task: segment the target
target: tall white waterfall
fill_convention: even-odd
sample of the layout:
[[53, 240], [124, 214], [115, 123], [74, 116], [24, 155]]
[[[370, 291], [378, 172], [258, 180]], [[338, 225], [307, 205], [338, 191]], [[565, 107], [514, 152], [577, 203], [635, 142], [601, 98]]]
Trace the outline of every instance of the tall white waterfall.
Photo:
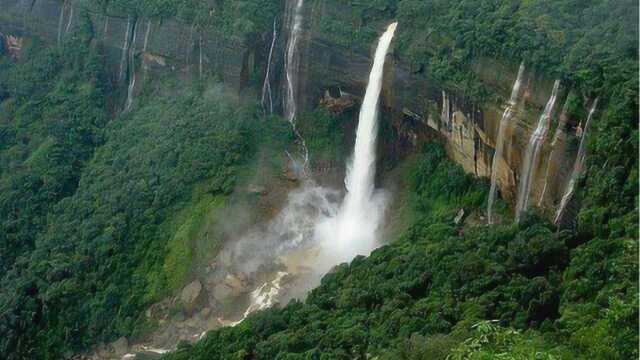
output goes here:
[[557, 226], [562, 219], [567, 206], [573, 196], [577, 179], [580, 177], [584, 170], [586, 157], [586, 136], [598, 103], [598, 99], [596, 99], [593, 104], [590, 110], [583, 130], [578, 151], [570, 179], [567, 185], [564, 196], [562, 197], [560, 205], [555, 216], [554, 222]]
[[284, 112], [285, 116], [290, 123], [293, 131], [298, 139], [303, 152], [304, 162], [302, 168], [304, 173], [309, 159], [308, 149], [305, 141], [299, 132], [296, 126], [297, 106], [298, 77], [299, 69], [299, 60], [298, 45], [302, 32], [303, 10], [304, 0], [295, 0], [295, 4], [290, 11], [289, 32], [289, 37], [285, 55], [286, 96], [284, 98]]
[[265, 77], [262, 90], [262, 96], [261, 101], [262, 105], [266, 113], [267, 103], [268, 98], [268, 105], [269, 113], [272, 114], [274, 109], [273, 108], [273, 102], [272, 91], [270, 82], [271, 62], [272, 64], [273, 52], [276, 44], [277, 36], [277, 23], [275, 18], [273, 24], [273, 31], [272, 40], [269, 52], [267, 65]]
[[554, 84], [551, 96], [548, 101], [543, 112], [540, 117], [536, 128], [531, 137], [527, 147], [523, 163], [518, 190], [518, 195], [516, 209], [516, 217], [517, 221], [528, 206], [532, 183], [534, 178], [536, 167], [542, 147], [550, 127], [551, 117], [556, 102], [560, 81], [556, 80]]
[[515, 112], [515, 108], [517, 104], [525, 68], [524, 63], [521, 63], [518, 74], [513, 86], [510, 99], [500, 121], [498, 135], [496, 141], [495, 151], [492, 163], [491, 174], [491, 183], [488, 201], [487, 215], [489, 224], [493, 224], [493, 207], [497, 193], [497, 179], [498, 161], [502, 158], [504, 149], [504, 138], [506, 131]]
[[377, 123], [379, 102], [379, 96], [381, 92], [385, 59], [398, 23], [394, 23], [389, 26], [379, 41], [360, 113], [352, 162], [348, 167], [345, 182], [347, 193], [335, 222], [326, 226], [324, 237], [326, 242], [325, 246], [334, 255], [334, 260], [347, 261], [360, 254], [366, 255], [376, 247], [376, 233], [383, 214], [384, 197], [374, 195], [374, 186], [376, 154]]

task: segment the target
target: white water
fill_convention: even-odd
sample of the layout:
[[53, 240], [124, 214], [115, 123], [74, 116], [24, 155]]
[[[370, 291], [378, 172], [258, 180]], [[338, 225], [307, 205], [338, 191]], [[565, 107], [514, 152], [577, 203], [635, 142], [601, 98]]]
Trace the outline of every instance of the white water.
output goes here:
[[109, 23], [109, 17], [105, 15], [105, 19], [103, 31], [103, 39], [106, 39], [108, 33]]
[[542, 146], [547, 136], [550, 125], [552, 113], [556, 102], [560, 81], [556, 80], [553, 87], [552, 93], [546, 105], [544, 110], [539, 119], [537, 126], [530, 139], [525, 155], [520, 179], [516, 209], [516, 218], [518, 221], [522, 214], [528, 207], [530, 193], [533, 180], [535, 177], [535, 170], [539, 157]]
[[[306, 293], [319, 284], [322, 276], [334, 266], [344, 261], [349, 261], [359, 254], [369, 254], [377, 244], [374, 235], [382, 216], [384, 195], [374, 192], [373, 181], [375, 174], [375, 145], [378, 99], [381, 89], [383, 67], [386, 53], [395, 30], [396, 24], [392, 24], [380, 41], [369, 83], [361, 111], [353, 160], [346, 179], [349, 192], [340, 206], [340, 192], [317, 185], [307, 178], [300, 188], [289, 193], [287, 203], [277, 216], [265, 224], [260, 224], [243, 235], [239, 240], [228, 242], [212, 264], [210, 279], [225, 279], [229, 276], [246, 279], [248, 285], [242, 285], [241, 291], [248, 291], [249, 305], [232, 320], [216, 319], [224, 326], [235, 326], [253, 312], [266, 309], [278, 303], [284, 303], [293, 298], [303, 298]], [[162, 353], [167, 350], [151, 348], [148, 344], [134, 345], [134, 349]], [[208, 324], [191, 334], [193, 339], [201, 339], [205, 337]], [[225, 301], [239, 300], [238, 295], [228, 295]], [[242, 220], [239, 224], [229, 225], [229, 229], [243, 226]], [[364, 230], [354, 235], [352, 230], [360, 227]], [[367, 235], [363, 243], [361, 235]], [[170, 343], [162, 347], [174, 347]], [[208, 287], [208, 291], [217, 291]]]
[[125, 34], [124, 43], [123, 43], [121, 60], [120, 63], [120, 68], [118, 80], [122, 81], [124, 74], [129, 46], [129, 42], [131, 27], [131, 16], [128, 17], [127, 28]]
[[525, 68], [524, 63], [521, 63], [518, 74], [513, 86], [511, 96], [499, 124], [499, 128], [494, 155], [492, 163], [491, 174], [491, 183], [488, 201], [487, 215], [489, 224], [493, 224], [493, 207], [497, 194], [497, 171], [499, 159], [501, 159], [504, 148], [504, 138], [506, 131], [515, 112], [515, 108], [517, 104]]
[[73, 4], [71, 4], [69, 5], [70, 9], [70, 12], [68, 21], [67, 25], [65, 29], [65, 33], [68, 33], [71, 27], [74, 14], [74, 11]]
[[262, 97], [261, 101], [263, 108], [267, 108], [266, 103], [268, 97], [269, 113], [273, 115], [273, 106], [272, 91], [270, 81], [270, 75], [273, 53], [275, 46], [277, 38], [277, 27], [276, 19], [274, 19], [273, 24], [273, 31], [272, 40], [269, 52], [266, 73], [263, 85], [262, 92]]
[[145, 52], [146, 52], [148, 45], [148, 43], [150, 36], [152, 25], [152, 21], [148, 19], [147, 26], [145, 33], [145, 36], [143, 44], [143, 48], [142, 51]]
[[297, 101], [296, 94], [298, 87], [299, 55], [297, 51], [299, 40], [302, 34], [302, 30], [303, 10], [304, 0], [294, 0], [296, 1], [291, 18], [289, 28], [289, 38], [285, 55], [286, 94], [284, 98], [284, 112], [285, 116], [291, 125], [292, 129], [299, 141], [303, 154], [303, 159], [302, 172], [305, 173], [309, 158], [309, 155], [305, 140], [298, 131], [295, 120], [297, 115]]
[[308, 291], [328, 271], [335, 265], [352, 259], [357, 255], [368, 255], [377, 245], [376, 234], [383, 215], [385, 200], [384, 194], [374, 192], [378, 105], [381, 88], [385, 58], [397, 25], [393, 23], [380, 39], [360, 114], [352, 163], [349, 165], [345, 183], [348, 191], [340, 207], [336, 204], [337, 193], [307, 181], [301, 189], [291, 194], [287, 205], [265, 230], [250, 233], [226, 251], [233, 264], [240, 264], [238, 271], [248, 274], [258, 271], [264, 263], [277, 258], [287, 265], [287, 272], [278, 271], [274, 279], [255, 288], [250, 297], [250, 305], [243, 315], [243, 319], [252, 312], [270, 307], [282, 296], [282, 280], [287, 273], [295, 274], [301, 263], [306, 270], [298, 276], [305, 276], [304, 284], [298, 285]]
[[62, 38], [62, 33], [64, 17], [65, 10], [67, 3], [67, 1], [65, 0], [62, 4], [61, 6], [58, 24], [58, 29], [57, 40], [58, 46], [61, 42]]
[[596, 99], [591, 108], [584, 126], [583, 133], [581, 137], [579, 148], [570, 179], [558, 209], [555, 217], [554, 222], [557, 226], [562, 219], [567, 206], [575, 191], [576, 182], [584, 170], [586, 155], [586, 136], [598, 103], [598, 99]]
[[243, 319], [254, 312], [266, 309], [274, 305], [278, 300], [278, 296], [281, 290], [281, 284], [283, 279], [288, 273], [280, 271], [276, 275], [276, 277], [273, 281], [265, 283], [255, 290], [250, 295], [250, 305], [245, 312], [243, 316]]
[[560, 140], [561, 139], [565, 140], [566, 136], [565, 130], [567, 118], [567, 111], [568, 101], [565, 101], [564, 105], [559, 118], [559, 122], [554, 135], [553, 139], [551, 143], [551, 151], [547, 163], [544, 180], [544, 185], [538, 203], [538, 207], [542, 207], [548, 187], [549, 179], [551, 174], [552, 164], [556, 157], [556, 153], [558, 152], [557, 145]]
[[453, 121], [451, 112], [452, 108], [451, 100], [448, 94], [443, 90], [442, 93], [442, 107], [441, 118], [444, 128], [447, 132], [451, 132], [453, 128]]
[[323, 241], [323, 248], [334, 264], [344, 261], [348, 261], [357, 255], [368, 255], [377, 245], [376, 234], [383, 215], [385, 199], [383, 195], [374, 193], [378, 108], [383, 79], [383, 73], [386, 56], [398, 23], [392, 23], [387, 29], [379, 41], [360, 113], [352, 162], [348, 167], [345, 182], [347, 193], [339, 213], [337, 217], [319, 228], [319, 233]]
[[133, 31], [133, 38], [130, 47], [128, 51], [128, 72], [130, 77], [127, 92], [127, 96], [124, 110], [125, 112], [129, 111], [132, 105], [133, 101], [134, 91], [136, 82], [135, 59], [134, 60], [136, 42], [137, 36], [137, 30], [134, 22]]

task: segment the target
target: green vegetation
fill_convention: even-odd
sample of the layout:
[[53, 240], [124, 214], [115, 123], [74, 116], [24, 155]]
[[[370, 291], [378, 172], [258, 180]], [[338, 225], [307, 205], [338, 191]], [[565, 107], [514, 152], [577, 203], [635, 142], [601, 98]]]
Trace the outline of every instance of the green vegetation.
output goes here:
[[217, 250], [220, 239], [213, 238], [207, 243], [198, 242], [203, 229], [211, 226], [242, 173], [243, 168], [260, 146], [292, 136], [276, 121], [264, 122], [256, 104], [238, 102], [226, 95], [224, 86], [213, 83], [190, 88], [176, 82], [164, 81], [156, 90], [150, 85], [133, 112], [115, 117], [110, 123], [104, 95], [107, 91], [102, 76], [99, 49], [76, 36], [62, 47], [29, 53], [28, 60], [14, 65], [2, 60], [2, 105], [0, 163], [2, 272], [0, 302], [0, 352], [11, 358], [59, 358], [122, 335], [132, 335], [143, 324], [139, 317], [146, 307], [182, 285], [189, 275], [194, 261]]
[[[367, 52], [384, 25], [396, 18], [400, 23], [394, 55], [417, 73], [478, 104], [495, 99], [479, 79], [478, 64], [495, 63], [515, 68], [521, 60], [545, 76], [561, 78], [571, 90], [570, 113], [584, 119], [586, 99], [601, 98], [589, 145], [588, 169], [580, 180], [576, 199], [581, 205], [575, 231], [559, 231], [538, 215], [529, 212], [520, 224], [484, 226], [479, 216], [485, 205], [487, 186], [448, 161], [442, 148], [429, 144], [410, 171], [404, 212], [408, 215], [395, 242], [349, 264], [341, 264], [303, 301], [255, 314], [236, 327], [217, 330], [197, 345], [184, 345], [168, 359], [490, 359], [632, 359], [638, 357], [638, 97], [637, 4], [627, 0], [508, 1], [488, 0], [387, 0], [361, 1], [315, 0], [312, 8], [325, 14], [310, 26], [327, 40], [352, 51]], [[252, 174], [249, 165], [258, 159], [273, 170], [282, 164], [280, 151], [295, 141], [286, 122], [276, 117], [265, 119], [256, 103], [226, 93], [225, 87], [206, 78], [188, 86], [173, 78], [147, 81], [131, 113], [119, 114], [111, 107], [119, 91], [110, 87], [100, 46], [92, 38], [85, 16], [79, 32], [58, 47], [46, 49], [34, 39], [16, 62], [0, 53], [0, 284], [0, 352], [8, 358], [58, 359], [125, 335], [136, 335], [148, 325], [140, 314], [152, 303], [172, 293], [189, 279], [193, 266], [218, 250], [221, 239], [211, 229], [221, 220], [233, 190]], [[86, 0], [86, 5], [104, 12], [161, 19], [174, 18], [216, 36], [239, 39], [252, 47], [270, 31], [274, 17], [282, 18], [283, 1], [237, 0]], [[299, 123], [315, 162], [344, 161], [344, 135], [349, 115], [337, 116], [318, 110], [300, 116]], [[468, 217], [461, 225], [453, 221], [461, 207]]]
[[46, 50], [35, 44], [26, 50], [25, 56], [29, 61], [14, 67], [7, 58], [0, 59], [0, 170], [0, 240], [0, 272], [5, 273], [13, 264], [16, 258], [34, 248], [36, 235], [45, 228], [47, 213], [53, 209], [57, 202], [75, 192], [83, 169], [93, 154], [95, 147], [102, 143], [102, 128], [106, 125], [108, 115], [104, 95], [106, 91], [99, 54], [82, 41], [77, 47], [68, 42], [63, 47]]
[[151, 18], [176, 18], [181, 21], [191, 24], [199, 30], [207, 31], [225, 39], [236, 37], [249, 41], [253, 40], [271, 28], [274, 20], [280, 12], [283, 5], [280, 1], [268, 0], [218, 0], [214, 1], [196, 0], [86, 0], [86, 4], [89, 8], [109, 14], [126, 14]]
[[638, 3], [630, 0], [614, 0], [564, 1], [558, 4], [542, 0], [525, 1], [519, 0], [463, 0], [454, 4], [446, 0], [393, 0], [357, 1], [323, 0], [321, 6], [331, 13], [316, 24], [316, 30], [332, 42], [357, 51], [367, 52], [384, 26], [393, 20], [399, 22], [396, 50], [398, 56], [417, 72], [423, 73], [461, 95], [481, 101], [487, 100], [490, 95], [471, 68], [481, 58], [486, 57], [498, 60], [514, 67], [521, 61], [548, 76], [562, 78], [565, 85], [572, 85], [584, 94], [605, 96], [611, 88], [624, 88], [637, 94], [637, 73]]
[[[210, 332], [205, 340], [193, 346], [187, 346], [170, 355], [168, 359], [361, 359], [369, 357], [384, 359], [442, 359], [493, 358], [503, 353], [505, 359], [548, 359], [632, 358], [637, 355], [635, 330], [638, 312], [620, 303], [607, 317], [616, 321], [617, 330], [586, 339], [566, 332], [567, 316], [573, 314], [561, 304], [574, 293], [570, 285], [572, 276], [582, 266], [580, 256], [571, 255], [590, 250], [590, 244], [576, 247], [576, 240], [570, 233], [557, 231], [532, 213], [520, 225], [474, 226], [473, 211], [484, 205], [486, 188], [447, 160], [444, 150], [438, 146], [429, 146], [411, 174], [410, 203], [418, 214], [413, 224], [393, 244], [374, 251], [368, 258], [358, 257], [350, 264], [342, 264], [324, 278], [320, 287], [312, 291], [305, 303], [295, 302], [283, 308], [268, 310], [250, 317], [238, 326]], [[464, 225], [457, 225], [452, 221], [460, 208], [472, 213]], [[632, 297], [637, 296], [637, 284], [629, 283], [624, 289], [619, 282], [617, 289]], [[484, 319], [495, 319], [503, 328]], [[585, 283], [592, 284], [594, 273]], [[614, 344], [603, 351], [604, 344]]]

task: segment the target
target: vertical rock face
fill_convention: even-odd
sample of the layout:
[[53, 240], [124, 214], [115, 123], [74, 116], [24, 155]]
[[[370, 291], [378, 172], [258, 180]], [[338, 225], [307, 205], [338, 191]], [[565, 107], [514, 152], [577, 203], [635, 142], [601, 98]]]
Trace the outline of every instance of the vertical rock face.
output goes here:
[[[479, 58], [471, 68], [477, 76], [500, 101], [477, 104], [414, 73], [401, 59], [396, 58], [385, 75], [382, 98], [382, 109], [390, 119], [398, 137], [397, 141], [416, 149], [422, 141], [432, 138], [429, 134], [437, 134], [444, 142], [450, 157], [468, 172], [480, 177], [490, 178], [500, 121], [508, 104], [513, 85], [518, 73], [518, 64], [507, 64], [495, 59]], [[515, 205], [523, 163], [528, 143], [553, 89], [554, 81], [530, 70], [524, 72], [519, 95], [513, 107], [513, 116], [504, 134], [504, 150], [496, 160], [496, 174], [499, 193], [510, 205]], [[367, 70], [371, 62], [372, 54], [362, 53], [332, 43], [318, 32], [311, 31], [306, 58], [315, 60], [308, 67], [306, 89], [302, 92], [308, 97], [300, 102], [308, 107], [300, 111], [309, 110], [323, 102], [326, 90], [337, 88], [351, 96], [361, 97], [366, 86]], [[534, 175], [530, 181], [528, 195], [532, 205], [541, 206], [546, 214], [551, 216], [558, 204], [569, 174], [560, 166], [555, 164], [548, 165], [549, 161], [571, 162], [576, 155], [575, 142], [575, 131], [571, 123], [565, 120], [562, 125], [563, 131], [554, 145], [557, 149], [551, 160], [552, 136], [546, 136], [541, 142], [538, 156], [531, 170]], [[555, 108], [549, 116], [551, 131], [555, 131], [559, 120], [559, 112]], [[564, 101], [566, 90], [561, 88], [558, 102]], [[322, 10], [313, 16], [325, 16]], [[403, 151], [414, 151], [405, 147]]]
[[[384, 77], [381, 97], [382, 121], [391, 124], [393, 130], [392, 159], [414, 150], [424, 142], [436, 136], [444, 140], [449, 155], [468, 172], [480, 177], [490, 177], [500, 122], [518, 72], [517, 64], [507, 64], [495, 59], [479, 58], [472, 67], [475, 74], [500, 100], [482, 104], [474, 104], [450, 89], [444, 89], [412, 70], [392, 53]], [[201, 76], [203, 72], [216, 74], [231, 88], [239, 91], [247, 85], [251, 74], [259, 68], [263, 79], [269, 67], [272, 89], [282, 89], [287, 77], [283, 75], [285, 36], [280, 36], [274, 44], [272, 28], [262, 36], [262, 43], [247, 45], [236, 39], [222, 39], [173, 19], [161, 21], [139, 18], [133, 30], [126, 14], [104, 14], [87, 10], [97, 40], [102, 42], [114, 82], [118, 80], [126, 35], [128, 31], [136, 31], [129, 39], [138, 38], [124, 64], [153, 77], [170, 72], [193, 78]], [[304, 29], [297, 45], [300, 58], [298, 77], [299, 96], [296, 102], [300, 113], [314, 109], [326, 99], [327, 90], [332, 91], [332, 103], [351, 103], [364, 95], [373, 53], [346, 48], [323, 36], [316, 28], [322, 18], [349, 9], [334, 9], [318, 1], [304, 7]], [[36, 36], [51, 44], [68, 37], [81, 22], [83, 10], [81, 0], [0, 0], [0, 34], [5, 50], [15, 57], [20, 56], [24, 38]], [[496, 180], [502, 198], [515, 205], [525, 150], [553, 87], [553, 81], [528, 70], [524, 76], [511, 125], [504, 132], [504, 150], [496, 160]], [[551, 113], [551, 133], [542, 144], [531, 184], [530, 195], [531, 205], [542, 206], [550, 217], [559, 204], [570, 175], [563, 164], [572, 164], [577, 153], [575, 121], [561, 122], [563, 131], [555, 136], [560, 112]], [[271, 101], [276, 105], [284, 94], [273, 92]], [[564, 102], [566, 89], [561, 89], [558, 104]], [[280, 19], [277, 32], [282, 35], [284, 19]], [[272, 50], [273, 56], [269, 66], [268, 55]], [[123, 89], [132, 82], [122, 81]]]
[[[171, 19], [153, 22], [152, 35], [146, 38], [148, 19], [138, 18], [134, 36], [138, 40], [132, 56], [142, 59], [144, 66], [157, 73], [168, 72], [176, 72], [191, 76], [198, 76], [201, 60], [205, 70], [214, 72], [233, 88], [239, 89], [243, 60], [250, 51], [238, 38], [229, 40], [211, 36], [193, 29], [191, 25]], [[0, 33], [6, 43], [8, 38], [38, 37], [51, 45], [65, 39], [79, 26], [83, 10], [83, 1], [76, 0], [0, 0]], [[104, 14], [91, 10], [87, 10], [96, 39], [103, 43], [107, 62], [112, 68], [111, 73], [116, 81], [119, 76], [119, 67], [128, 26], [128, 14]]]

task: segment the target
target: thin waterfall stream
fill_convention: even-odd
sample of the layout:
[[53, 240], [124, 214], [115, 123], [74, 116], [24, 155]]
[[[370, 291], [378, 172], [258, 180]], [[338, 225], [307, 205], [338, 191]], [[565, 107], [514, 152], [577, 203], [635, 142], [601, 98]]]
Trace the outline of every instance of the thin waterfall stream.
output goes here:
[[492, 224], [494, 220], [493, 217], [493, 208], [497, 193], [497, 186], [498, 164], [503, 155], [504, 147], [504, 140], [505, 134], [515, 113], [515, 108], [517, 104], [525, 68], [524, 63], [521, 63], [517, 77], [514, 83], [510, 99], [500, 121], [498, 135], [496, 141], [496, 145], [491, 170], [491, 182], [488, 200], [487, 217], [488, 215], [488, 223]]
[[[284, 98], [284, 113], [286, 118], [289, 122], [303, 152], [303, 163], [300, 167], [300, 172], [305, 176], [309, 158], [309, 154], [306, 142], [298, 130], [296, 125], [297, 107], [297, 94], [299, 82], [299, 62], [300, 56], [298, 50], [298, 45], [302, 32], [303, 10], [304, 0], [295, 0], [295, 4], [290, 11], [289, 32], [289, 38], [285, 55], [286, 96]], [[296, 162], [288, 151], [287, 154], [296, 165]]]
[[554, 222], [557, 226], [561, 221], [566, 210], [567, 206], [574, 194], [577, 180], [582, 174], [584, 170], [586, 159], [586, 143], [587, 133], [590, 127], [595, 111], [596, 111], [599, 99], [596, 99], [593, 104], [590, 110], [581, 135], [580, 144], [570, 179], [554, 219]]
[[525, 154], [519, 183], [516, 210], [516, 220], [519, 220], [523, 212], [528, 208], [531, 189], [533, 180], [535, 177], [535, 171], [542, 147], [549, 131], [552, 113], [554, 109], [560, 84], [560, 80], [556, 80], [553, 87], [552, 93], [547, 103], [543, 112], [540, 117], [536, 128], [530, 138]]
[[269, 113], [272, 114], [274, 110], [273, 105], [273, 99], [271, 86], [270, 79], [271, 66], [273, 57], [273, 54], [277, 39], [277, 22], [274, 18], [273, 25], [273, 33], [268, 58], [266, 72], [264, 81], [262, 89], [262, 94], [261, 103], [266, 112], [267, 105], [266, 104], [268, 98], [268, 105]]

